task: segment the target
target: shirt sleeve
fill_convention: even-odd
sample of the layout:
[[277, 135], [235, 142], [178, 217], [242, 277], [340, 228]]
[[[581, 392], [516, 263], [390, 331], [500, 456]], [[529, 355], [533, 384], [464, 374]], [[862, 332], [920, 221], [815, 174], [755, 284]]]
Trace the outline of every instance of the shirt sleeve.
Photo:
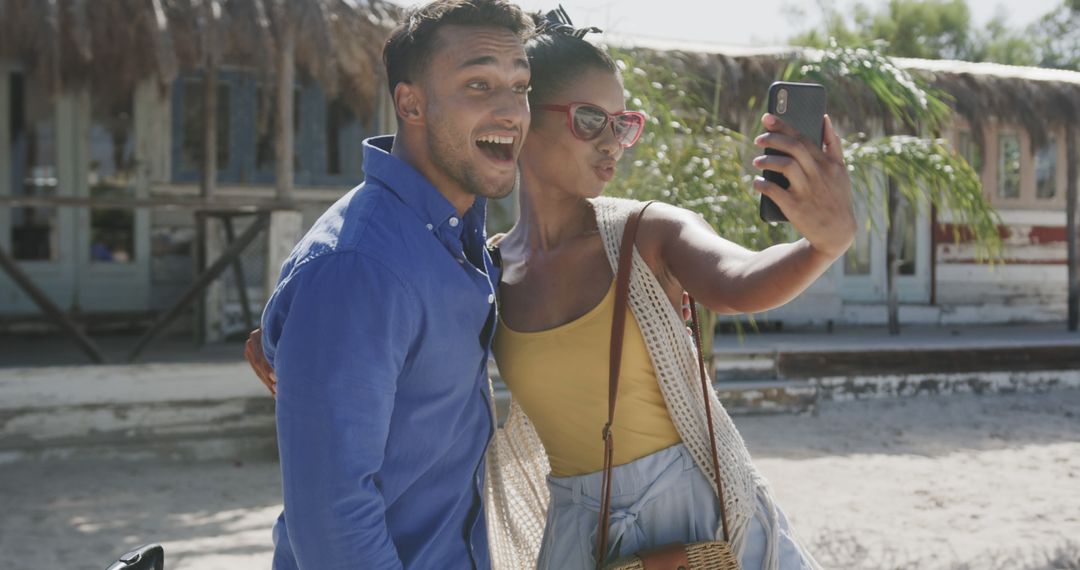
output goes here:
[[263, 325], [278, 379], [276, 411], [287, 533], [299, 567], [325, 569], [352, 568], [361, 560], [366, 568], [401, 568], [401, 560], [390, 537], [385, 518], [386, 504], [375, 479], [382, 466], [397, 383], [418, 327], [416, 305], [405, 285], [380, 263], [358, 253], [337, 253], [308, 263], [279, 288], [264, 314]]

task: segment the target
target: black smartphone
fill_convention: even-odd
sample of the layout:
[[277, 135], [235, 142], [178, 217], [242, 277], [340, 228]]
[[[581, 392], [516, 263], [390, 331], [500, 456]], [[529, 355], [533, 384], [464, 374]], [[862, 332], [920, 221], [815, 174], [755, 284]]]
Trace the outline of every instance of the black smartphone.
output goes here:
[[[822, 85], [809, 83], [775, 82], [769, 87], [768, 98], [768, 112], [780, 118], [807, 139], [816, 143], [820, 148], [823, 139], [824, 117], [826, 110], [826, 90]], [[761, 219], [768, 222], [787, 222], [787, 218], [773, 200], [762, 194], [759, 209]], [[789, 182], [781, 173], [769, 170], [763, 170], [763, 177], [785, 189], [789, 188]], [[789, 154], [767, 147], [764, 154], [787, 156]]]

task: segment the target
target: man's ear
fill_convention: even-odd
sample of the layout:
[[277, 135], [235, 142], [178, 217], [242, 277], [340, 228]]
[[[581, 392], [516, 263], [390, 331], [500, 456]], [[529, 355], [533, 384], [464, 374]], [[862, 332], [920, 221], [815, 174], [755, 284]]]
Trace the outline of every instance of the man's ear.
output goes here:
[[400, 121], [406, 124], [419, 124], [423, 122], [424, 118], [424, 93], [417, 84], [405, 82], [399, 82], [395, 87], [393, 96], [396, 113]]

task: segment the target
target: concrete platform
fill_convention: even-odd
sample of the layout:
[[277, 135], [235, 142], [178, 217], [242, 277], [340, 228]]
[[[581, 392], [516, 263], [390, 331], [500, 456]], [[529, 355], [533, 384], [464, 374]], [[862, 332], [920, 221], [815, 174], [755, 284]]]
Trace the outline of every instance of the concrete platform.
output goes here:
[[[146, 354], [152, 363], [131, 365], [79, 366], [79, 355], [62, 339], [52, 337], [0, 338], [0, 411], [0, 462], [31, 458], [150, 457], [190, 460], [224, 458], [272, 458], [276, 451], [273, 402], [242, 359], [242, 344], [237, 342], [198, 348], [185, 339], [170, 339]], [[1080, 387], [1080, 335], [1065, 333], [1063, 327], [1027, 326], [946, 329], [908, 329], [898, 338], [877, 329], [843, 330], [828, 334], [810, 332], [747, 334], [739, 343], [733, 335], [717, 335], [716, 386], [729, 412], [734, 415], [814, 412], [823, 401], [956, 394], [1006, 394]], [[125, 354], [130, 338], [110, 337], [103, 344], [111, 355]], [[510, 395], [497, 383], [497, 404], [504, 411]]]

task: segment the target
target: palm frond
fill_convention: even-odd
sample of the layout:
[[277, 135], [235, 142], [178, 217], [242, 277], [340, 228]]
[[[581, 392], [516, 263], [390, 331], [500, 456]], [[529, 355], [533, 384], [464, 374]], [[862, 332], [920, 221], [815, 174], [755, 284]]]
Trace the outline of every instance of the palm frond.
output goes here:
[[912, 129], [938, 133], [944, 128], [951, 117], [947, 94], [926, 84], [923, 80], [897, 65], [889, 58], [876, 49], [839, 47], [834, 43], [829, 49], [807, 52], [806, 59], [793, 61], [784, 72], [784, 79], [806, 78], [831, 86], [830, 92], [850, 96], [855, 93], [864, 94], [868, 91], [880, 108], [881, 114], [894, 117]]
[[[931, 139], [901, 135], [865, 140], [846, 141], [845, 158], [856, 189], [873, 210], [887, 211], [887, 201], [879, 199], [876, 189], [881, 187], [881, 179], [893, 178], [904, 197], [910, 204], [924, 204], [928, 202], [951, 215], [954, 241], [970, 238], [974, 241], [979, 260], [991, 262], [999, 260], [1003, 250], [999, 227], [1002, 222], [997, 212], [985, 197], [978, 175], [964, 159], [942, 139]], [[873, 223], [874, 217], [868, 218]]]

